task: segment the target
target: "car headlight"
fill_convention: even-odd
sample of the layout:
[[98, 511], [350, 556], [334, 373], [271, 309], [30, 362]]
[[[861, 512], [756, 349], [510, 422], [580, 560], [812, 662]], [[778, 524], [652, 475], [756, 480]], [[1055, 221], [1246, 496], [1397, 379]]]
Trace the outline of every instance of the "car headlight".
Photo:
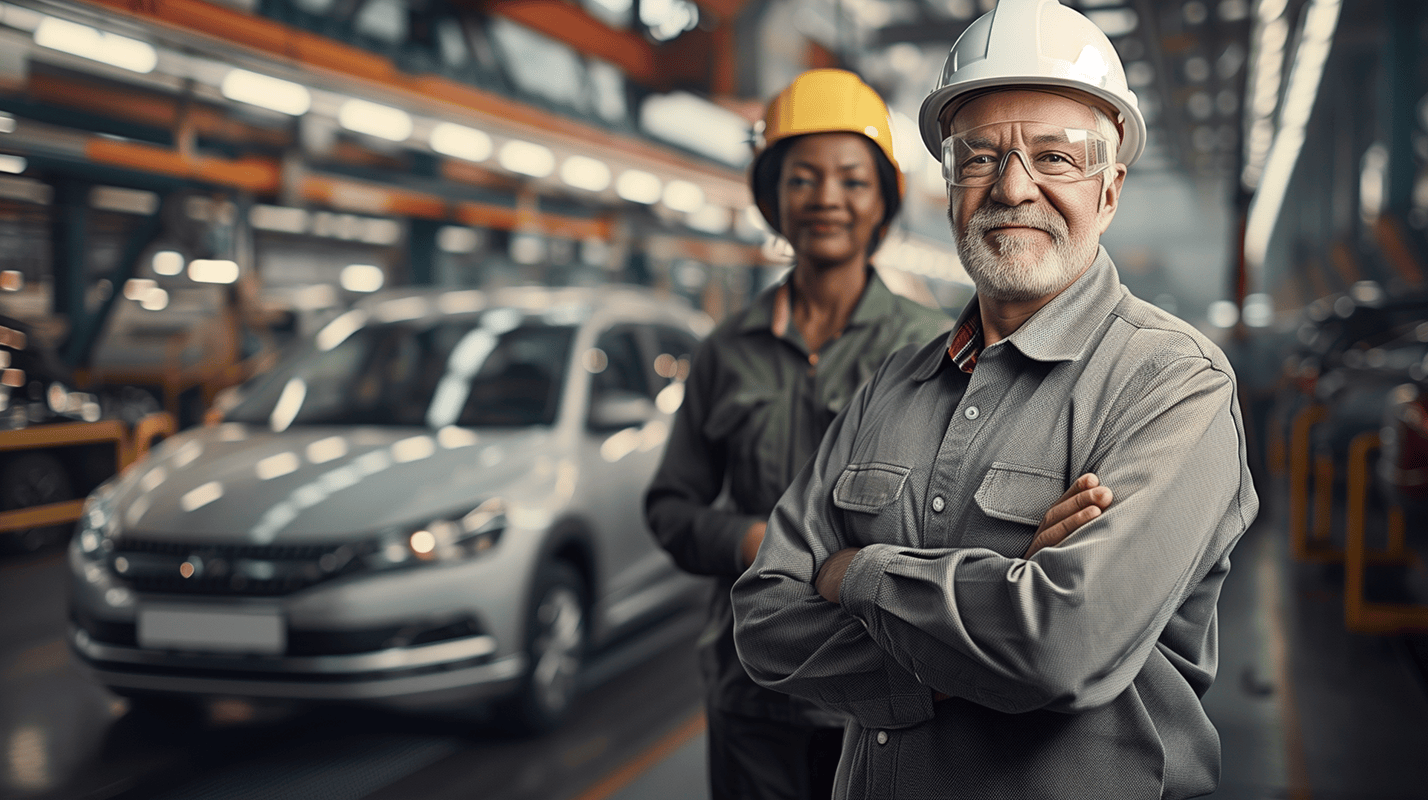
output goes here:
[[419, 563], [434, 563], [460, 561], [481, 555], [495, 547], [507, 525], [505, 503], [499, 498], [491, 498], [459, 518], [440, 518], [416, 527], [388, 532], [369, 544], [365, 561], [369, 566], [379, 569]]
[[83, 506], [76, 533], [80, 550], [86, 556], [97, 561], [103, 559], [113, 548], [113, 540], [120, 532], [119, 521], [114, 506], [111, 493], [102, 488], [90, 495]]

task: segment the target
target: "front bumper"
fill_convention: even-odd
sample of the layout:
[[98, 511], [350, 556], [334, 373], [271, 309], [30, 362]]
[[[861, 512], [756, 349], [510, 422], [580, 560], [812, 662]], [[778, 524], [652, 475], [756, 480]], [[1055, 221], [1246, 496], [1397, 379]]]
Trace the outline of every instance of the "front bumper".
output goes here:
[[232, 696], [271, 699], [366, 702], [400, 708], [426, 708], [498, 697], [516, 690], [527, 665], [521, 653], [495, 659], [495, 638], [484, 635], [366, 653], [341, 655], [244, 657], [150, 650], [95, 641], [85, 630], [71, 624], [68, 638], [73, 650], [100, 683], [116, 689], [213, 696]]

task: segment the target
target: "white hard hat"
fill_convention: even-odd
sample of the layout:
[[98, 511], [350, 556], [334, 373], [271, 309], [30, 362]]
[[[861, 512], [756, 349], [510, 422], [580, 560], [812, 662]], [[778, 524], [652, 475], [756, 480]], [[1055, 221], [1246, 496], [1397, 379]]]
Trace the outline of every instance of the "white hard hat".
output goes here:
[[919, 122], [923, 141], [935, 158], [941, 158], [943, 134], [939, 117], [948, 105], [995, 88], [1020, 86], [1078, 90], [1105, 102], [1118, 111], [1122, 138], [1116, 160], [1129, 166], [1137, 160], [1145, 147], [1146, 125], [1134, 94], [1128, 87], [1120, 58], [1106, 35], [1088, 18], [1054, 0], [1001, 0], [994, 9], [975, 20], [951, 47], [938, 87], [922, 103]]

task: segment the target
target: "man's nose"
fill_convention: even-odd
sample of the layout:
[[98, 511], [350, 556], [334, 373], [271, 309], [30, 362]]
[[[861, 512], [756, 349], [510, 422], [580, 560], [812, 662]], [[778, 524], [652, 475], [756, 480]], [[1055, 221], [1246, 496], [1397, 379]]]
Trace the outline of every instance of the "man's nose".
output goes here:
[[994, 184], [992, 196], [997, 202], [1010, 206], [1018, 205], [1035, 200], [1040, 191], [1038, 185], [1034, 180], [1030, 165], [1025, 154], [1014, 148], [1004, 156], [1002, 168], [997, 180]]

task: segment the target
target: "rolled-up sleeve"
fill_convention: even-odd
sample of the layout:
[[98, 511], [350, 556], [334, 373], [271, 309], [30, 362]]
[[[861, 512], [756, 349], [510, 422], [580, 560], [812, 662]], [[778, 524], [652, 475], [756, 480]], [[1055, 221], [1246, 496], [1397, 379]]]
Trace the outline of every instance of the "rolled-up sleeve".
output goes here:
[[[925, 550], [878, 543], [861, 550], [851, 564], [841, 588], [844, 613], [861, 621], [880, 651], [936, 690], [1005, 712], [1040, 709], [1075, 713], [1109, 703], [1136, 678], [1166, 625], [1219, 558], [1243, 532], [1255, 509], [1242, 507], [1254, 496], [1241, 469], [1243, 440], [1231, 409], [1235, 400], [1231, 378], [1203, 358], [1185, 357], [1163, 366], [1149, 383], [1127, 390], [1108, 420], [1089, 466], [1115, 494], [1111, 508], [1056, 547], [1041, 550], [1030, 559], [1007, 557], [979, 547]], [[801, 670], [830, 674], [839, 667], [812, 649]], [[775, 647], [770, 641], [800, 624], [790, 620], [781, 631], [768, 631], [758, 641], [761, 651]], [[859, 664], [871, 666], [877, 659], [864, 653]]]
[[693, 574], [735, 576], [745, 571], [740, 546], [744, 533], [761, 518], [713, 507], [724, 485], [727, 455], [722, 444], [709, 441], [704, 435], [716, 368], [717, 350], [706, 341], [694, 358], [682, 405], [676, 414], [663, 458], [645, 498], [646, 520], [656, 539], [682, 569]]
[[739, 656], [750, 676], [764, 687], [806, 698], [851, 716], [864, 727], [903, 728], [933, 718], [931, 693], [914, 674], [873, 641], [863, 623], [838, 605], [824, 600], [813, 587], [815, 575], [830, 555], [847, 546], [839, 510], [831, 504], [831, 488], [847, 464], [869, 392], [880, 380], [875, 375], [832, 423], [814, 459], [799, 474], [772, 513], [763, 546], [753, 566], [736, 582], [731, 593], [735, 615], [735, 639]]

